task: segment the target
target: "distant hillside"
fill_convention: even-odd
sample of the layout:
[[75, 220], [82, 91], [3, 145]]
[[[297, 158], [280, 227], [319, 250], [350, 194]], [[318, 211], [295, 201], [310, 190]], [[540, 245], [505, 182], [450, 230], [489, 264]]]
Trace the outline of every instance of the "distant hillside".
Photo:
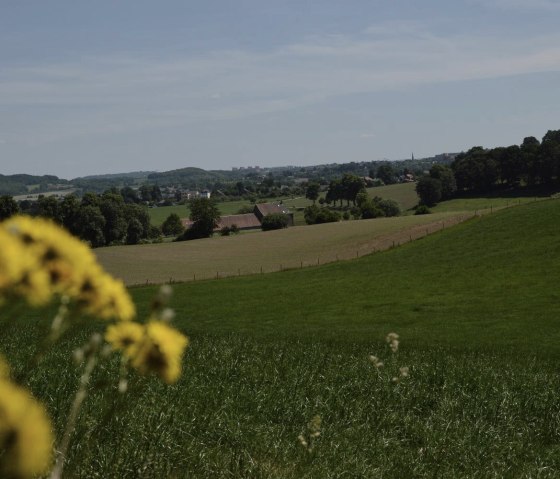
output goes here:
[[7, 195], [12, 195], [25, 194], [31, 191], [40, 192], [45, 192], [54, 189], [58, 186], [71, 184], [68, 180], [62, 179], [52, 175], [46, 175], [38, 176], [25, 174], [3, 175], [0, 174], [0, 194]]
[[161, 185], [174, 184], [182, 185], [187, 187], [210, 188], [214, 182], [227, 179], [231, 176], [231, 172], [217, 170], [219, 171], [208, 171], [200, 168], [190, 167], [183, 168], [159, 173], [153, 173], [148, 176], [148, 180]]
[[127, 178], [140, 179], [147, 178], [150, 174], [155, 173], [152, 171], [137, 171], [133, 172], [125, 173], [103, 174], [95, 175], [90, 175], [73, 179], [72, 181], [83, 180], [113, 179], [122, 178]]

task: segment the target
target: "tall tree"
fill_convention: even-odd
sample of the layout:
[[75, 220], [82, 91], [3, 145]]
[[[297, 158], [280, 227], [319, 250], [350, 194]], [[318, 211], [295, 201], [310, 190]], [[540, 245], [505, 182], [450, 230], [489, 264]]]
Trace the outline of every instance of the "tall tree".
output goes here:
[[215, 228], [217, 227], [220, 217], [219, 210], [212, 199], [202, 198], [195, 198], [189, 202], [190, 212], [190, 218], [193, 223], [177, 240], [187, 240], [211, 237]]
[[306, 191], [306, 198], [312, 200], [314, 206], [316, 204], [316, 200], [317, 200], [319, 196], [320, 186], [318, 183], [314, 182], [310, 182], [307, 184]]
[[8, 195], [0, 196], [0, 221], [8, 218], [18, 213], [19, 213], [19, 207], [17, 203], [12, 196]]

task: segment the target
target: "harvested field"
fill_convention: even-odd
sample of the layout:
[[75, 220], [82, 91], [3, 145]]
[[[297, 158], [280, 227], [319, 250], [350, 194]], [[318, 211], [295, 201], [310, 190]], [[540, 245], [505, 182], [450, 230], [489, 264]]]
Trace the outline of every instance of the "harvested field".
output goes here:
[[441, 213], [439, 214], [343, 222], [301, 227], [294, 227], [282, 230], [226, 237], [216, 236], [212, 238], [185, 242], [100, 248], [95, 251], [101, 263], [108, 271], [124, 280], [128, 285], [206, 279], [271, 272], [292, 268], [299, 268], [359, 257], [419, 238], [472, 217], [472, 213]]

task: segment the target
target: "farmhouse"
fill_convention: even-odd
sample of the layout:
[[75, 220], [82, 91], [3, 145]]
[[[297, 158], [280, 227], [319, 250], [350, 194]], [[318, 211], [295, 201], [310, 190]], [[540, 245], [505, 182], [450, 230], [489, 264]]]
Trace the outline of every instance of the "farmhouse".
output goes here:
[[256, 204], [254, 208], [254, 213], [261, 223], [263, 218], [270, 214], [286, 214], [289, 218], [289, 226], [294, 226], [294, 215], [290, 212], [288, 208], [280, 204], [268, 203], [261, 204]]
[[217, 229], [219, 230], [225, 227], [231, 228], [235, 224], [239, 230], [246, 230], [261, 229], [261, 223], [256, 216], [252, 213], [247, 214], [243, 214], [231, 215], [221, 217]]
[[[272, 203], [255, 204], [253, 213], [222, 216], [217, 226], [214, 231], [220, 231], [222, 228], [227, 227], [231, 228], [235, 224], [239, 230], [253, 230], [261, 228], [262, 219], [267, 215], [279, 213], [287, 215], [289, 219], [289, 226], [294, 226], [294, 215], [285, 207], [281, 205]], [[188, 218], [182, 218], [181, 221], [184, 227], [187, 229], [194, 223]]]

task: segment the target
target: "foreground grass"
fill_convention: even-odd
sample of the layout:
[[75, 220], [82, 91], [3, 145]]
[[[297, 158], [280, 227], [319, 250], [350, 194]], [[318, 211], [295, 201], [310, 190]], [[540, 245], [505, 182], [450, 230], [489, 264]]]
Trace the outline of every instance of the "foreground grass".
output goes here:
[[[556, 477], [560, 472], [560, 382], [554, 361], [509, 355], [498, 346], [494, 352], [471, 354], [441, 347], [420, 349], [408, 346], [406, 337], [400, 352], [392, 360], [382, 342], [268, 341], [236, 334], [212, 336], [195, 334], [186, 359], [184, 375], [178, 384], [169, 388], [149, 379], [140, 381], [141, 392], [118, 397], [114, 383], [104, 392], [93, 390], [81, 415], [66, 471], [69, 477], [149, 477], [244, 478], [435, 477]], [[75, 369], [66, 367], [71, 351], [86, 335], [80, 334], [51, 354], [41, 366], [32, 372], [29, 382], [35, 394], [45, 400], [60, 432], [77, 380]], [[316, 413], [323, 419], [321, 434], [310, 454], [296, 440]], [[18, 356], [9, 343], [17, 342], [20, 349], [31, 335], [21, 331], [2, 336], [1, 347]], [[411, 366], [411, 377], [397, 385], [390, 381], [399, 365]], [[366, 358], [369, 353], [387, 356], [386, 365], [379, 375]], [[97, 381], [115, 378], [119, 366], [113, 363], [98, 372]], [[112, 408], [108, 417], [101, 413]]]
[[[97, 373], [99, 382], [112, 376], [110, 393], [94, 390], [81, 417], [67, 470], [70, 477], [233, 477], [237, 478], [442, 477], [556, 477], [560, 476], [560, 379], [556, 369], [560, 352], [559, 295], [554, 273], [560, 268], [559, 200], [549, 200], [513, 208], [471, 221], [395, 249], [356, 260], [306, 270], [176, 285], [173, 305], [177, 312], [176, 325], [192, 337], [181, 382], [169, 389], [150, 379], [142, 380], [143, 391], [116, 399], [115, 381], [118, 364], [110, 363]], [[0, 348], [13, 362], [16, 372], [26, 372], [33, 392], [44, 400], [60, 428], [78, 377], [68, 360], [72, 350], [86, 340], [86, 330], [77, 328], [39, 367], [28, 372], [24, 366], [45, 313], [20, 317], [18, 325], [2, 329]], [[314, 414], [323, 418], [322, 433], [311, 455], [296, 440]], [[401, 349], [393, 358], [382, 338], [390, 331], [401, 333]], [[156, 287], [131, 289], [144, 313]], [[410, 378], [397, 384], [391, 381], [399, 366], [410, 366]], [[366, 358], [371, 353], [382, 357], [387, 365], [378, 374]], [[98, 411], [108, 404], [115, 409], [104, 419]]]

